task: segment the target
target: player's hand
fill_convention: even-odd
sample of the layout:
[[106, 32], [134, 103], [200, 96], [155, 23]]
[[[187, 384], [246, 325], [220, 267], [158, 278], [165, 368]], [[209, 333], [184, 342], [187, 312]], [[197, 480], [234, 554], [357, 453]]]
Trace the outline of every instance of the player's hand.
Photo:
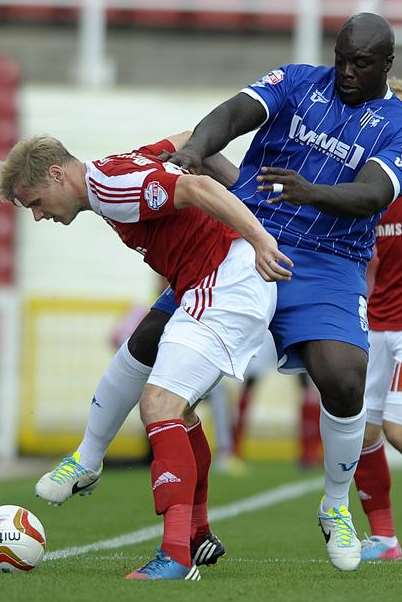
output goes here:
[[173, 153], [169, 153], [165, 151], [161, 154], [159, 158], [164, 162], [168, 161], [177, 165], [187, 170], [193, 174], [201, 174], [202, 168], [202, 159], [199, 153], [190, 147], [189, 148], [183, 147], [182, 149]]
[[[257, 176], [258, 185], [257, 190], [260, 191], [279, 193], [272, 197], [266, 200], [268, 204], [272, 204], [284, 201], [297, 205], [308, 204], [314, 202], [314, 185], [309, 182], [295, 171], [276, 167], [262, 167], [260, 175]], [[276, 191], [277, 185], [283, 186], [282, 191]]]
[[291, 259], [289, 258], [278, 249], [277, 241], [273, 236], [266, 232], [261, 238], [253, 244], [256, 254], [256, 269], [265, 281], [271, 281], [290, 280], [292, 276], [292, 272], [280, 264], [284, 264], [290, 268], [294, 265]]

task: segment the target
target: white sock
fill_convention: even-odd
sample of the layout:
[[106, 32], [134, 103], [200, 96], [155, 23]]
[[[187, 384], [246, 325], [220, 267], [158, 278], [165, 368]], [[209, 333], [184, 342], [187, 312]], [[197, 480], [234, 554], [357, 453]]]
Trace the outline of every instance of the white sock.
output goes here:
[[78, 448], [80, 455], [80, 464], [91, 470], [98, 471], [101, 465], [108, 446], [141, 396], [144, 386], [153, 368], [140, 363], [131, 355], [125, 342], [116, 353], [98, 385], [93, 399], [85, 432], [84, 437]]
[[367, 413], [365, 408], [356, 416], [345, 418], [335, 417], [328, 413], [321, 404], [320, 428], [324, 451], [325, 481], [325, 494], [323, 505], [324, 512], [331, 507], [348, 506], [349, 500], [349, 491], [361, 452]]
[[208, 394], [214, 424], [216, 444], [217, 454], [226, 455], [231, 454], [233, 449], [232, 428], [229, 411], [227, 405], [227, 394], [226, 387], [221, 380]]

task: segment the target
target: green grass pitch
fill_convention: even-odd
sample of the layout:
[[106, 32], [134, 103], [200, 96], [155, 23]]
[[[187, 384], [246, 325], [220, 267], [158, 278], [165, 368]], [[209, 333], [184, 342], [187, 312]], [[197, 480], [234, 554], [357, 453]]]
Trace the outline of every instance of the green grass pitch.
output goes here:
[[[202, 580], [198, 582], [142, 582], [124, 581], [123, 576], [150, 559], [158, 542], [158, 538], [113, 549], [104, 549], [69, 558], [47, 561], [29, 574], [0, 574], [0, 602], [61, 602], [160, 601], [214, 601], [331, 602], [335, 601], [396, 602], [402, 599], [402, 563], [366, 563], [355, 573], [340, 573], [328, 563], [323, 539], [316, 522], [316, 512], [321, 492], [314, 490], [302, 496], [258, 510], [219, 520], [214, 525], [214, 530], [225, 543], [227, 555], [216, 567], [201, 567]], [[106, 471], [96, 492], [89, 498], [74, 498], [58, 508], [50, 507], [33, 496], [33, 488], [36, 478], [0, 482], [0, 504], [15, 504], [25, 506], [35, 513], [45, 525], [49, 552], [93, 543], [149, 527], [161, 521], [154, 516], [147, 469], [127, 469]], [[319, 473], [301, 472], [287, 463], [252, 464], [247, 476], [236, 478], [212, 473], [210, 485], [210, 507], [224, 506], [284, 484], [315, 479]], [[402, 533], [402, 472], [393, 471], [393, 492], [396, 525]], [[361, 536], [368, 529], [354, 492], [351, 503], [356, 525]]]

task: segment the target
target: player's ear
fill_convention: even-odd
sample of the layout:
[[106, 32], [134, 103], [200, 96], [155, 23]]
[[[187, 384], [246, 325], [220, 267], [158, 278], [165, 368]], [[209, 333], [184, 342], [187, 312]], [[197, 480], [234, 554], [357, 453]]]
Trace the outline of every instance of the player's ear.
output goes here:
[[385, 59], [385, 66], [384, 70], [387, 74], [389, 72], [392, 66], [394, 58], [394, 55], [390, 55], [392, 54], [388, 55], [387, 55]]
[[62, 167], [58, 165], [55, 164], [50, 166], [48, 170], [50, 178], [52, 179], [56, 182], [62, 182], [64, 177], [64, 171]]

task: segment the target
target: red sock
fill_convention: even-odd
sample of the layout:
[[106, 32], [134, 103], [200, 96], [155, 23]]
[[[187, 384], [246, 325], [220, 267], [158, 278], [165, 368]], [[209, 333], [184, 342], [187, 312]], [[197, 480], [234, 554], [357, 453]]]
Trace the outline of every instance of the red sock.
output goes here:
[[156, 514], [164, 514], [164, 534], [161, 548], [167, 554], [177, 561], [187, 566], [191, 567], [190, 543], [192, 510], [197, 474], [194, 456], [184, 422], [179, 419], [173, 419], [156, 422], [148, 425], [146, 429], [153, 453], [153, 461], [151, 467], [151, 476]]
[[382, 439], [370, 447], [363, 449], [354, 477], [363, 508], [368, 518], [373, 535], [389, 537], [395, 536], [392, 513], [390, 496], [391, 480], [388, 464], [385, 453], [383, 440]]
[[210, 531], [208, 519], [208, 476], [211, 463], [211, 451], [200, 420], [197, 424], [188, 429], [188, 435], [195, 459], [197, 468], [197, 482], [194, 495], [191, 529], [191, 539], [195, 541], [201, 538]]

